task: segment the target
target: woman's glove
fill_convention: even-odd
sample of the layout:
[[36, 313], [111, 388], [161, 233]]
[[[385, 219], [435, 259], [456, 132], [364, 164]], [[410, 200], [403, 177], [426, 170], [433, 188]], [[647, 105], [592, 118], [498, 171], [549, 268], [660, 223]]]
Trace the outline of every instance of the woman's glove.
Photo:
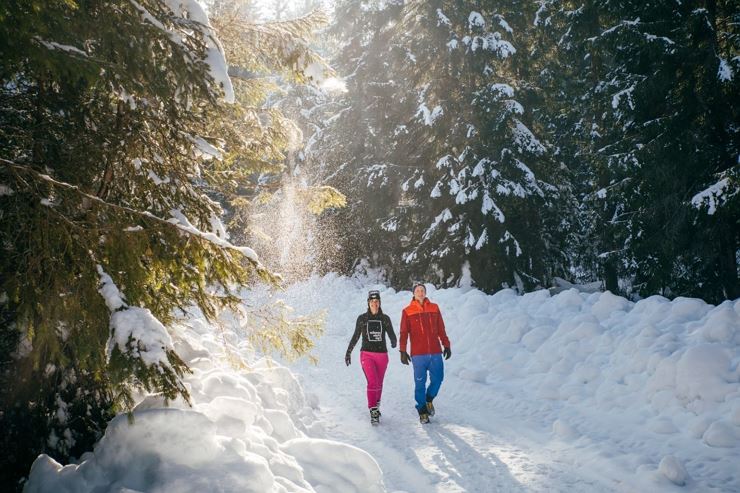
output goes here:
[[451, 349], [447, 347], [445, 347], [443, 351], [444, 359], [447, 360], [451, 357]]
[[346, 366], [349, 366], [351, 363], [351, 353], [347, 352], [345, 356], [345, 362]]

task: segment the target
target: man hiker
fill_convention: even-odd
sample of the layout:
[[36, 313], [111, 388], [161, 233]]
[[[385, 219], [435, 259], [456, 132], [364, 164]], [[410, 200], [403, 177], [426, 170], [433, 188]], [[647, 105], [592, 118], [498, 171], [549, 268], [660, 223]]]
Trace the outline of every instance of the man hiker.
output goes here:
[[[416, 408], [419, 414], [420, 422], [424, 424], [429, 423], [429, 416], [434, 416], [435, 412], [433, 400], [438, 394], [444, 375], [443, 353], [445, 359], [449, 359], [451, 355], [451, 345], [445, 331], [445, 326], [438, 305], [430, 301], [426, 296], [426, 287], [421, 283], [415, 283], [412, 290], [413, 298], [407, 307], [403, 309], [400, 330], [400, 357], [403, 364], [408, 365], [410, 360], [413, 365], [415, 384], [415, 394]], [[406, 351], [407, 341], [409, 337], [411, 342], [411, 357]], [[427, 388], [427, 375], [430, 383]]]
[[368, 307], [367, 311], [358, 316], [354, 333], [349, 343], [345, 357], [345, 362], [348, 367], [351, 363], [351, 353], [361, 335], [362, 339], [360, 358], [361, 365], [367, 381], [367, 401], [372, 425], [378, 425], [381, 414], [379, 409], [384, 377], [388, 363], [388, 357], [385, 336], [387, 335], [391, 343], [392, 348], [396, 348], [397, 340], [390, 318], [382, 312], [380, 294], [376, 289], [368, 292]]

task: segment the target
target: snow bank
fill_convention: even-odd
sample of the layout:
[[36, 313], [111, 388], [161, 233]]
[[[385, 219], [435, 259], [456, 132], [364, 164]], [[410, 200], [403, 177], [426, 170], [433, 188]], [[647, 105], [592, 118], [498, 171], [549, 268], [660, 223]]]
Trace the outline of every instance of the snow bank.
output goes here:
[[236, 331], [207, 324], [201, 316], [195, 315], [185, 325], [177, 327], [173, 339], [176, 350], [193, 367], [193, 374], [185, 380], [192, 397], [192, 407], [178, 399], [167, 407], [159, 396], [144, 396], [135, 409], [131, 424], [125, 415], [120, 415], [110, 422], [103, 437], [92, 452], [81, 457], [79, 463], [62, 466], [46, 455], [42, 455], [34, 462], [24, 491], [28, 493], [141, 492], [155, 493], [160, 492], [199, 493], [208, 491], [241, 492], [383, 491], [382, 474], [375, 460], [365, 452], [352, 446], [321, 438], [324, 434], [314, 415], [315, 399], [307, 398], [294, 376], [288, 369], [272, 361], [256, 359], [250, 347], [240, 339]]
[[480, 405], [502, 407], [553, 429], [554, 438], [584, 437], [572, 447], [594, 455], [624, 456], [631, 468], [658, 469], [670, 482], [681, 485], [692, 479], [704, 489], [739, 489], [737, 466], [740, 462], [740, 427], [729, 419], [740, 404], [740, 300], [728, 301], [716, 307], [697, 299], [678, 298], [672, 301], [656, 296], [633, 303], [607, 292], [589, 294], [570, 289], [552, 297], [546, 290], [521, 296], [505, 291], [476, 300], [485, 307], [485, 315], [468, 316], [465, 310], [466, 298], [454, 290], [439, 291], [435, 297], [448, 318], [456, 361], [452, 371], [471, 384], [456, 387], [453, 393], [462, 397], [472, 391], [481, 396]]

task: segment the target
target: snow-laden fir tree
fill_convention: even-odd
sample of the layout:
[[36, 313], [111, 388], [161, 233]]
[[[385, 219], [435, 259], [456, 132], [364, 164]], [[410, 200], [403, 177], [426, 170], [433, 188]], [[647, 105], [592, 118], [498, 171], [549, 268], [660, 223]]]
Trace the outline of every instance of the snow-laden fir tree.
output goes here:
[[467, 262], [475, 284], [487, 290], [515, 284], [522, 288], [547, 284], [552, 273], [547, 259], [557, 254], [541, 219], [557, 194], [557, 187], [542, 178], [553, 173], [549, 148], [533, 133], [531, 118], [516, 96], [525, 89], [513, 60], [518, 56], [515, 27], [506, 20], [511, 16], [525, 24], [518, 2], [490, 5], [478, 2], [340, 2], [337, 32], [348, 35], [336, 66], [349, 77], [346, 104], [330, 124], [343, 139], [332, 138], [329, 149], [339, 169], [332, 177], [339, 190], [346, 190], [351, 204], [343, 220], [347, 226], [353, 257], [365, 257], [384, 268], [392, 281], [403, 286], [416, 277], [444, 285], [456, 284]]
[[[607, 289], [633, 291], [641, 294], [690, 295], [719, 300], [738, 295], [738, 252], [737, 166], [738, 145], [737, 105], [727, 103], [738, 99], [737, 66], [738, 61], [737, 12], [730, 2], [710, 2], [705, 5], [589, 1], [584, 3], [543, 1], [536, 22], [558, 48], [546, 56], [552, 84], [549, 111], [553, 128], [577, 176], [582, 205], [581, 267], [598, 264]], [[722, 203], [721, 211], [712, 205]]]
[[[229, 194], [249, 185], [244, 179], [278, 167], [286, 133], [278, 115], [271, 121], [247, 104], [258, 99], [257, 91], [231, 87], [222, 46], [202, 7], [196, 1], [35, 1], [6, 1], [0, 8], [0, 245], [0, 386], [3, 484], [13, 484], [26, 473], [32, 460], [43, 450], [62, 462], [89, 449], [113, 413], [130, 408], [135, 388], [160, 393], [166, 400], [189, 396], [180, 378], [189, 370], [176, 353], [166, 327], [184, 309], [194, 304], [209, 318], [240, 301], [234, 289], [256, 278], [273, 279], [250, 248], [237, 246], [226, 233], [216, 189]], [[299, 74], [308, 65], [273, 42], [267, 33], [252, 45], [251, 56]], [[304, 339], [293, 333], [291, 342], [305, 348]]]
[[[332, 63], [347, 84], [347, 92], [333, 97], [316, 99], [315, 109], [304, 117], [307, 130], [306, 146], [301, 150], [301, 166], [311, 176], [314, 183], [329, 184], [346, 194], [351, 207], [320, 218], [320, 230], [336, 232], [338, 237], [330, 236], [323, 246], [324, 265], [340, 272], [350, 272], [354, 263], [361, 258], [370, 257], [378, 261], [380, 252], [386, 254], [385, 267], [392, 269], [388, 255], [393, 253], [392, 244], [380, 248], [388, 237], [382, 238], [374, 218], [383, 214], [383, 206], [398, 200], [398, 187], [382, 186], [384, 182], [373, 183], [373, 164], [366, 164], [394, 144], [385, 133], [379, 133], [378, 121], [386, 121], [391, 110], [404, 111], [398, 101], [392, 101], [393, 96], [401, 92], [394, 80], [388, 80], [389, 67], [386, 61], [392, 55], [388, 42], [403, 2], [370, 2], [346, 1], [336, 3], [333, 23], [329, 30], [329, 38], [338, 49]], [[394, 174], [399, 168], [391, 166], [388, 171]]]
[[[615, 292], [619, 291], [619, 277], [625, 277], [626, 268], [619, 245], [624, 244], [628, 235], [621, 213], [624, 209], [624, 175], [618, 178], [604, 157], [608, 150], [604, 143], [621, 139], [622, 134], [620, 128], [603, 121], [613, 110], [607, 98], [603, 97], [605, 73], [609, 70], [609, 57], [595, 40], [603, 30], [602, 24], [608, 25], [611, 21], [611, 13], [597, 0], [582, 2], [565, 2], [543, 1], [535, 13], [530, 36], [533, 40], [534, 50], [530, 62], [538, 68], [532, 75], [542, 89], [544, 100], [538, 115], [546, 125], [548, 138], [557, 149], [558, 157], [569, 177], [571, 200], [563, 211], [561, 220], [568, 223], [567, 253], [571, 266], [570, 279], [577, 281], [590, 281], [600, 279], [605, 288]], [[627, 160], [629, 156], [621, 156], [622, 161]], [[608, 190], [609, 200], [604, 200]]]

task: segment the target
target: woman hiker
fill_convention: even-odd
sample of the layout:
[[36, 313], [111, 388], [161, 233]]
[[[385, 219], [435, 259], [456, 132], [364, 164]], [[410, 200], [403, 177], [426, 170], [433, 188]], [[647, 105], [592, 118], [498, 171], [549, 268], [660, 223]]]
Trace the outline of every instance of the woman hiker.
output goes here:
[[371, 424], [375, 425], [379, 424], [380, 413], [379, 408], [384, 377], [388, 362], [388, 357], [385, 336], [389, 338], [392, 348], [396, 347], [397, 341], [390, 318], [382, 312], [381, 307], [380, 292], [372, 289], [368, 294], [368, 310], [357, 318], [354, 334], [351, 339], [345, 355], [345, 362], [348, 367], [351, 363], [351, 354], [361, 335], [362, 341], [360, 356], [360, 361], [367, 380], [367, 399], [371, 420]]

